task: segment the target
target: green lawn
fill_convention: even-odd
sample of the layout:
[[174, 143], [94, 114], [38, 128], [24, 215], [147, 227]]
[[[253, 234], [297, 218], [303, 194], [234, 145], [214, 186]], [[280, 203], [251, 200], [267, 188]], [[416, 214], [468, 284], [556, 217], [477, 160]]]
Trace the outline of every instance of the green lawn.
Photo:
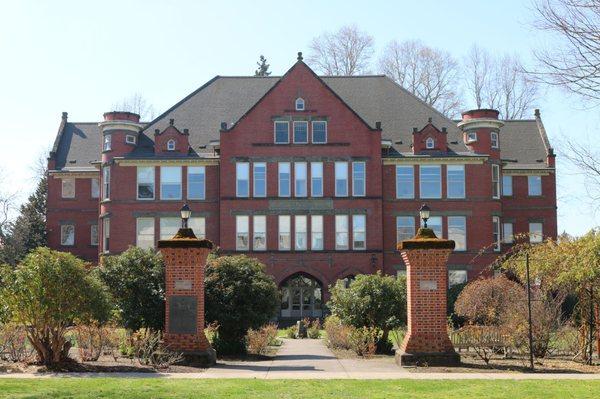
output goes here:
[[116, 398], [120, 399], [135, 398], [247, 398], [356, 398], [494, 398], [597, 398], [600, 390], [600, 381], [582, 381], [557, 380], [553, 381], [533, 380], [518, 381], [504, 380], [489, 381], [461, 380], [442, 381], [438, 380], [378, 380], [372, 381], [350, 380], [245, 380], [220, 379], [216, 380], [167, 379], [71, 378], [35, 379], [0, 379], [0, 398]]

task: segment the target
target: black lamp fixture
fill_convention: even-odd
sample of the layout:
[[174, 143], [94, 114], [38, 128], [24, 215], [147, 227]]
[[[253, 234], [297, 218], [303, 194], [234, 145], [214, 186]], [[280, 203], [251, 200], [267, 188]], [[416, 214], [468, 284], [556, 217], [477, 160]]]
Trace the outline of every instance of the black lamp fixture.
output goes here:
[[188, 204], [186, 203], [185, 203], [180, 210], [181, 217], [182, 221], [182, 223], [181, 227], [184, 228], [188, 228], [188, 221], [192, 213], [190, 208]]
[[427, 220], [429, 219], [430, 215], [430, 208], [424, 203], [423, 203], [419, 211], [421, 219], [422, 219], [424, 224], [424, 228], [427, 228]]

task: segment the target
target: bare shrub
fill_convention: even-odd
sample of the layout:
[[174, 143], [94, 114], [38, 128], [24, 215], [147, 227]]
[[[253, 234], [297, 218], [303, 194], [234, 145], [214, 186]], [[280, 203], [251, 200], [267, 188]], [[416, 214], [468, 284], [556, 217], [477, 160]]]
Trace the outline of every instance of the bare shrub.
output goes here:
[[0, 326], [0, 359], [3, 360], [13, 362], [25, 362], [33, 359], [34, 352], [32, 347], [28, 344], [26, 331], [24, 327], [18, 326], [12, 323], [8, 323]]
[[319, 319], [314, 319], [308, 326], [307, 330], [307, 334], [308, 338], [312, 339], [316, 339], [320, 338], [320, 334], [322, 327], [321, 323]]
[[348, 337], [350, 344], [351, 349], [359, 356], [366, 357], [371, 357], [376, 353], [377, 347], [378, 332], [376, 328], [363, 327], [361, 328], [356, 328], [352, 329]]
[[79, 325], [74, 328], [74, 332], [77, 343], [78, 350], [81, 361], [97, 361], [100, 356], [105, 353], [110, 353], [114, 358], [113, 350], [118, 344], [118, 337], [117, 333], [113, 327], [99, 325], [96, 323], [85, 325]]
[[183, 355], [180, 353], [172, 352], [163, 344], [161, 332], [147, 329], [140, 329], [133, 334], [132, 339], [134, 351], [134, 355], [141, 364], [149, 365], [156, 369], [163, 369], [167, 368], [183, 359]]
[[269, 346], [277, 344], [277, 325], [270, 323], [256, 330], [249, 328], [246, 338], [247, 351], [252, 354], [261, 355], [267, 354]]
[[352, 328], [348, 326], [343, 324], [340, 319], [336, 316], [331, 315], [325, 319], [324, 326], [325, 331], [327, 335], [326, 343], [329, 348], [336, 349], [351, 349], [349, 337]]

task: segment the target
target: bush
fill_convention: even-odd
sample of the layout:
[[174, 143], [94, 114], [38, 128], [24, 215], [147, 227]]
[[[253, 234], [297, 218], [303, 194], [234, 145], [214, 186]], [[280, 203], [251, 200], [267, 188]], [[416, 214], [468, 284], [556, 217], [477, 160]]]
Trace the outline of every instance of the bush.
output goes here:
[[12, 323], [8, 323], [0, 326], [0, 360], [3, 360], [13, 362], [24, 362], [29, 360], [33, 354], [33, 348], [27, 345], [27, 336], [25, 328]]
[[131, 247], [120, 255], [108, 256], [103, 258], [101, 267], [97, 269], [100, 277], [108, 287], [116, 303], [123, 326], [133, 332], [146, 327], [159, 332], [164, 328], [165, 309], [164, 266], [161, 256], [153, 250], [145, 250], [135, 247]]
[[133, 344], [133, 353], [137, 360], [142, 364], [151, 366], [156, 369], [165, 369], [176, 363], [181, 361], [184, 356], [180, 353], [170, 351], [162, 342], [162, 336], [161, 332], [148, 329], [142, 329], [137, 331], [132, 335], [131, 340]]
[[47, 248], [38, 248], [25, 257], [14, 270], [7, 267], [2, 268], [0, 280], [4, 283], [0, 288], [0, 297], [6, 307], [10, 319], [19, 325], [27, 326], [27, 337], [36, 352], [39, 362], [46, 365], [53, 365], [67, 360], [70, 343], [65, 337], [69, 326], [94, 322], [104, 323], [110, 317], [112, 306], [106, 287], [89, 271], [85, 262], [70, 254], [51, 250]]
[[327, 335], [327, 339], [326, 342], [327, 346], [333, 349], [343, 349], [347, 350], [351, 349], [349, 335], [352, 329], [348, 326], [344, 325], [338, 317], [333, 315], [330, 315], [325, 319], [324, 326], [325, 331]]
[[322, 327], [319, 319], [316, 319], [306, 325], [308, 326], [307, 331], [307, 337], [311, 339], [319, 339]]
[[247, 348], [247, 352], [252, 354], [261, 355], [265, 355], [269, 346], [274, 343], [277, 337], [277, 326], [271, 323], [264, 326], [257, 330], [249, 329], [246, 338]]
[[286, 338], [292, 339], [296, 339], [298, 330], [297, 325], [292, 325], [284, 330]]
[[467, 283], [462, 283], [451, 286], [448, 290], [447, 301], [447, 314], [449, 318], [453, 328], [457, 328], [463, 325], [465, 321], [464, 319], [456, 314], [454, 310], [456, 301], [457, 301], [458, 297], [465, 287], [466, 287]]
[[109, 353], [114, 357], [114, 351], [118, 344], [118, 335], [116, 331], [113, 327], [100, 325], [97, 323], [93, 323], [86, 325], [75, 326], [74, 331], [80, 358], [83, 361], [97, 361], [100, 356], [105, 353]]
[[216, 351], [221, 354], [239, 354], [246, 352], [245, 337], [250, 328], [257, 329], [267, 323], [274, 315], [279, 304], [279, 294], [275, 283], [272, 277], [266, 274], [264, 265], [255, 259], [242, 255], [213, 258], [207, 265], [205, 284], [206, 321], [211, 322], [218, 322], [220, 327], [214, 340]]
[[378, 333], [376, 328], [364, 327], [359, 328], [355, 328], [350, 331], [349, 338], [348, 336], [351, 349], [359, 356], [370, 357], [376, 353], [377, 339]]

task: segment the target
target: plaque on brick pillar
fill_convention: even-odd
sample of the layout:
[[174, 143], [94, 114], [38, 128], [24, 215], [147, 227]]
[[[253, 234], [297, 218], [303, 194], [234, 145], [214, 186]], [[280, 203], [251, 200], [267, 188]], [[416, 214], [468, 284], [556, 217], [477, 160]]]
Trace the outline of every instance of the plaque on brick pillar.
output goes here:
[[204, 276], [207, 257], [214, 244], [208, 240], [198, 239], [190, 228], [185, 224], [172, 239], [158, 241], [158, 247], [163, 257], [165, 265], [166, 313], [164, 339], [165, 343], [170, 350], [183, 353], [185, 358], [191, 362], [207, 366], [214, 365], [216, 361], [216, 354], [207, 339], [204, 332]]
[[402, 344], [396, 352], [396, 363], [401, 366], [428, 365], [456, 365], [460, 363], [460, 357], [455, 351], [447, 333], [447, 295], [448, 279], [447, 260], [455, 245], [454, 241], [437, 238], [432, 229], [422, 227], [414, 238], [400, 242], [398, 248], [406, 265], [407, 285], [407, 333]]

